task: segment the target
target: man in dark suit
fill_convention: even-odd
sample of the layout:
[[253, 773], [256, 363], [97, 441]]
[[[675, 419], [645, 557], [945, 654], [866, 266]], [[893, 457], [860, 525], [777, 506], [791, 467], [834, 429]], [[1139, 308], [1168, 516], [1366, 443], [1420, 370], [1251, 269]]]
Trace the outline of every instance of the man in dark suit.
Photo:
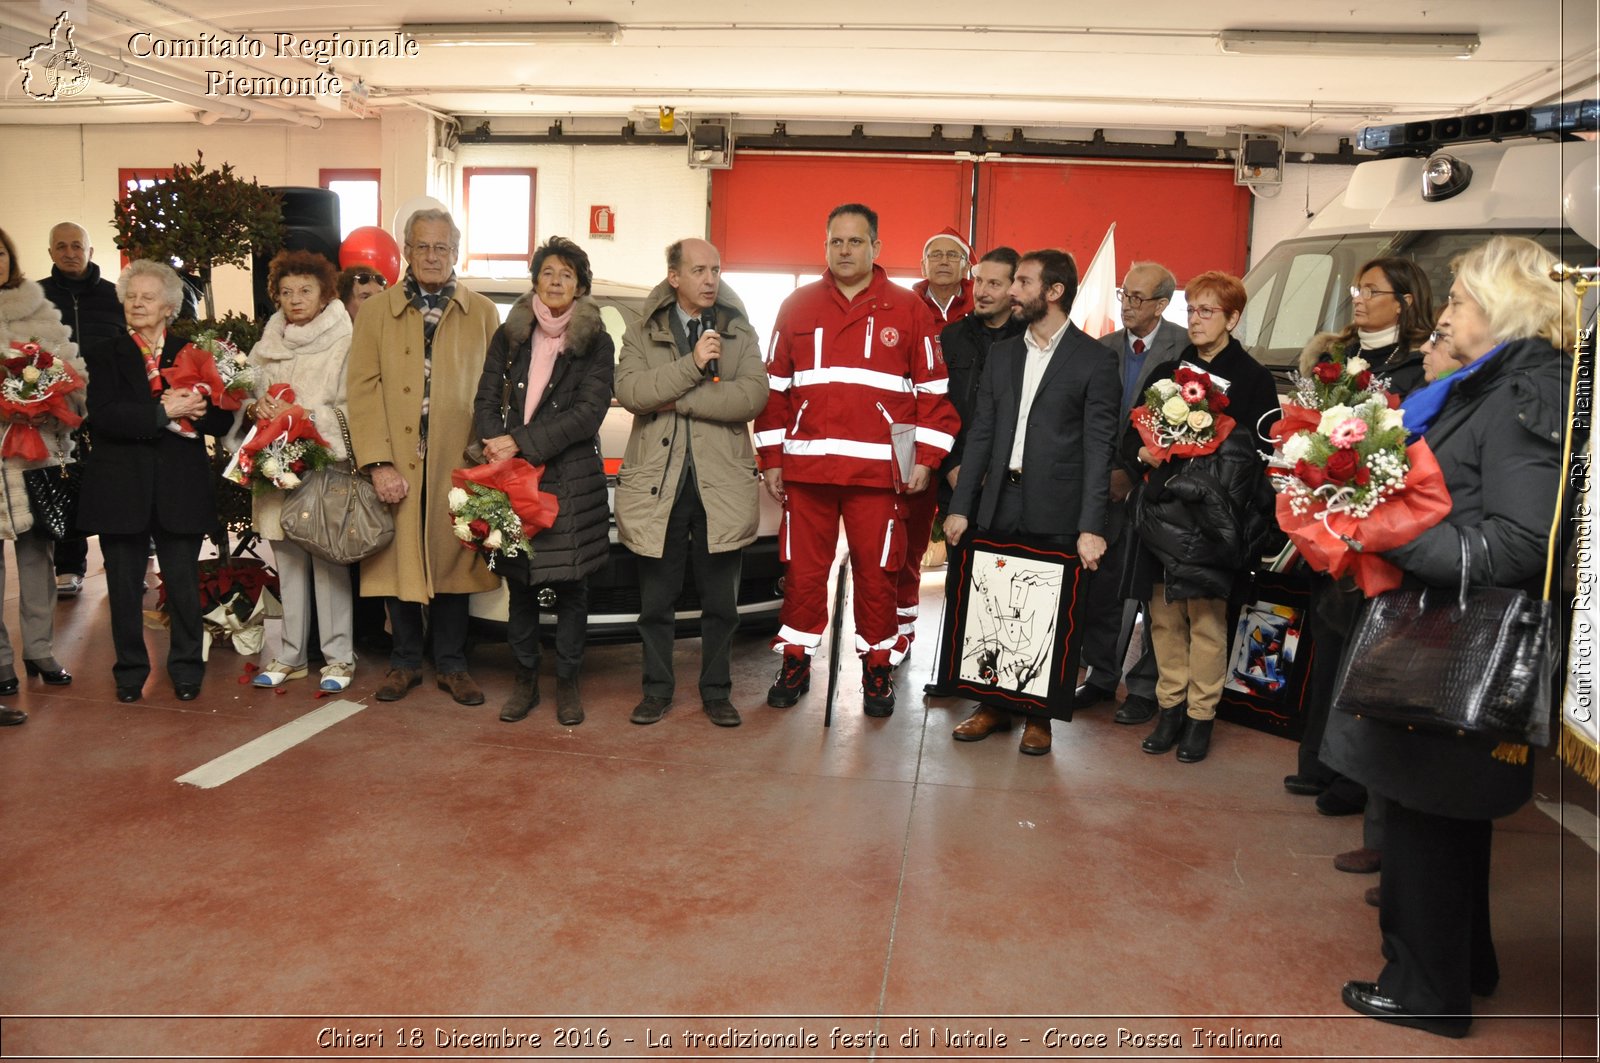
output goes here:
[[[1088, 674], [1074, 696], [1074, 708], [1085, 708], [1115, 696], [1138, 602], [1123, 602], [1121, 583], [1132, 534], [1126, 527], [1132, 514], [1126, 500], [1142, 470], [1125, 466], [1118, 455], [1113, 464], [1107, 527], [1108, 550], [1098, 574], [1090, 580], [1086, 593], [1086, 631], [1082, 656]], [[1176, 359], [1189, 343], [1186, 329], [1162, 317], [1177, 286], [1172, 272], [1156, 262], [1133, 262], [1118, 293], [1124, 328], [1103, 337], [1099, 341], [1117, 355], [1121, 387], [1120, 426], [1125, 427], [1133, 407], [1140, 404], [1153, 368]], [[1156, 713], [1155, 687], [1157, 671], [1146, 625], [1143, 629], [1142, 654], [1126, 676], [1129, 695], [1113, 716], [1117, 723], [1136, 724], [1150, 720]]]
[[[971, 524], [990, 531], [1031, 535], [1077, 553], [1085, 570], [1095, 571], [1104, 555], [1110, 467], [1119, 430], [1116, 361], [1113, 355], [1067, 320], [1079, 279], [1071, 256], [1054, 249], [1024, 254], [1017, 267], [1011, 291], [1014, 317], [1027, 327], [1023, 335], [994, 344], [985, 367], [962, 461], [963, 466], [944, 526], [947, 539], [957, 546]], [[953, 732], [957, 741], [975, 741], [1012, 726], [1010, 711], [982, 705]], [[1050, 718], [1029, 714], [1020, 748], [1022, 754], [1041, 755], [1050, 750]]]

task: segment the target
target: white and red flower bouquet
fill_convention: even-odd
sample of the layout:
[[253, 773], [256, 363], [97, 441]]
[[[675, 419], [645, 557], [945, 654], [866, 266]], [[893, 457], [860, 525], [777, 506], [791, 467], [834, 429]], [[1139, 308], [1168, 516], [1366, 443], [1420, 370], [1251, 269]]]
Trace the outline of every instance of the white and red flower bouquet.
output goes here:
[[82, 424], [82, 417], [71, 410], [66, 396], [84, 387], [84, 381], [67, 362], [46, 350], [35, 339], [26, 342], [12, 341], [9, 356], [0, 361], [4, 374], [0, 382], [0, 415], [6, 422], [0, 442], [0, 458], [16, 457], [25, 461], [44, 461], [49, 455], [38, 426], [25, 422], [51, 416], [69, 429]]
[[466, 549], [482, 552], [489, 556], [492, 568], [495, 557], [511, 558], [531, 553], [530, 538], [553, 524], [559, 512], [558, 499], [539, 488], [544, 469], [515, 457], [453, 471], [448, 500], [455, 535]]
[[1224, 413], [1230, 402], [1208, 373], [1187, 364], [1179, 364], [1173, 378], [1157, 380], [1146, 390], [1143, 403], [1132, 411], [1131, 420], [1146, 447], [1162, 462], [1170, 458], [1197, 457], [1212, 453], [1223, 443], [1235, 428], [1235, 420]]
[[274, 418], [257, 421], [221, 475], [232, 482], [249, 486], [257, 493], [271, 489], [287, 490], [299, 486], [305, 473], [333, 464], [334, 459], [326, 439], [319, 434], [311, 417], [296, 401], [294, 391], [288, 384], [274, 384], [266, 391], [269, 396], [291, 405]]
[[[202, 330], [178, 352], [172, 365], [160, 372], [170, 388], [192, 389], [207, 397], [211, 404], [221, 409], [232, 411], [241, 408], [255, 382], [255, 371], [244, 354], [228, 340], [213, 330]], [[179, 419], [177, 431], [185, 435], [194, 435], [193, 425], [186, 419]]]
[[1310, 375], [1293, 374], [1293, 387], [1282, 418], [1270, 433], [1276, 447], [1268, 466], [1277, 495], [1277, 522], [1312, 568], [1338, 578], [1349, 575], [1369, 598], [1401, 585], [1401, 570], [1376, 554], [1408, 543], [1451, 511], [1451, 500], [1435, 455], [1422, 439], [1409, 444], [1397, 400], [1359, 356], [1347, 359], [1336, 349], [1333, 360], [1320, 363]]

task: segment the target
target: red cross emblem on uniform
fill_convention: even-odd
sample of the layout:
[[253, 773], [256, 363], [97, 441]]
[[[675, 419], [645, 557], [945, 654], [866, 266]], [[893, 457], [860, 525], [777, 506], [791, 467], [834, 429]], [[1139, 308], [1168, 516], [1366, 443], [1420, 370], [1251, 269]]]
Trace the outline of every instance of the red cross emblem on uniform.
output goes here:
[[899, 331], [895, 328], [891, 326], [886, 326], [880, 330], [879, 339], [883, 346], [888, 347], [893, 347], [897, 345], [900, 337]]

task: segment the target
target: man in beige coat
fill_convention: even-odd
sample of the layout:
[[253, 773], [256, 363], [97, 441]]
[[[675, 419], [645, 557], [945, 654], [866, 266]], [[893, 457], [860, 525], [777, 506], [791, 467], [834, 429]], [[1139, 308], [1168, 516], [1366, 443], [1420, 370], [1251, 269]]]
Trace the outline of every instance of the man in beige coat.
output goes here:
[[348, 369], [349, 424], [357, 462], [367, 471], [380, 498], [394, 507], [396, 534], [389, 547], [361, 563], [361, 595], [386, 597], [394, 643], [389, 671], [375, 696], [382, 701], [398, 701], [421, 682], [424, 631], [423, 606], [427, 606], [438, 686], [462, 704], [482, 704], [484, 693], [468, 672], [465, 655], [469, 594], [494, 588], [498, 582], [477, 553], [463, 549], [453, 533], [447, 500], [452, 470], [467, 463], [465, 449], [473, 440], [473, 401], [489, 342], [500, 320], [492, 301], [459, 285], [454, 270], [461, 235], [447, 211], [426, 209], [409, 217], [403, 246], [408, 268], [401, 284], [371, 298], [355, 324]]
[[717, 726], [738, 726], [741, 718], [731, 700], [731, 643], [738, 626], [737, 599], [743, 547], [755, 540], [758, 520], [758, 482], [749, 422], [766, 405], [768, 385], [756, 338], [740, 300], [720, 282], [720, 256], [712, 243], [686, 238], [668, 247], [668, 276], [646, 298], [642, 318], [629, 326], [615, 372], [614, 395], [635, 417], [614, 496], [619, 540], [638, 557], [644, 697], [630, 717], [635, 724], [657, 723], [670, 707], [673, 693], [674, 602], [682, 590], [685, 564], [691, 557], [701, 606], [702, 660], [699, 687], [704, 711]]

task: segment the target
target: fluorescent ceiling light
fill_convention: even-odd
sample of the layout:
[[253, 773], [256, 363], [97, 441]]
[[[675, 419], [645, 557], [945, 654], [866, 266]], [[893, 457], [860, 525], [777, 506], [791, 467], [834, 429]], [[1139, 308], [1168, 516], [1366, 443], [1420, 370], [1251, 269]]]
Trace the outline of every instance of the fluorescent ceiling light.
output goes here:
[[1264, 30], [1224, 30], [1216, 38], [1224, 54], [1313, 57], [1322, 56], [1452, 58], [1470, 58], [1481, 44], [1478, 34], [1290, 31]]
[[402, 25], [401, 31], [420, 42], [444, 46], [511, 45], [535, 43], [615, 42], [620, 34], [620, 27], [614, 22], [582, 21], [541, 21], [535, 22], [433, 23]]

